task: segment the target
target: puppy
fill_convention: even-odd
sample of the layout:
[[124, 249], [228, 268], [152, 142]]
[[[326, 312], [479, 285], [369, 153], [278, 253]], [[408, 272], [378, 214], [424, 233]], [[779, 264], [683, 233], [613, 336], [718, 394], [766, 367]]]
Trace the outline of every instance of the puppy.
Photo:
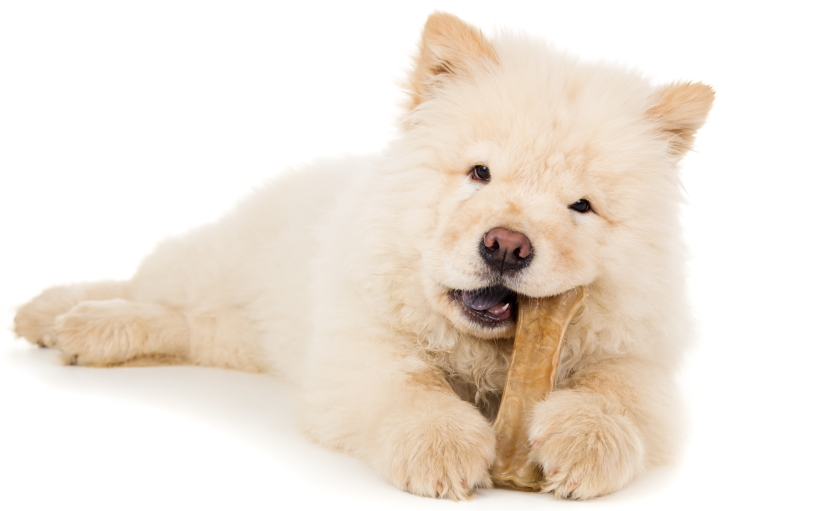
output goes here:
[[274, 373], [297, 383], [297, 410], [306, 433], [318, 443], [358, 456], [403, 490], [423, 496], [464, 499], [476, 488], [490, 487], [489, 467], [495, 455], [494, 417], [509, 363], [519, 299], [554, 295], [585, 284], [590, 292], [583, 314], [569, 329], [561, 359], [557, 389], [533, 408], [530, 421], [531, 458], [545, 474], [543, 490], [561, 498], [591, 498], [621, 489], [646, 468], [672, 458], [681, 419], [672, 376], [690, 332], [683, 276], [683, 247], [678, 224], [681, 196], [677, 168], [710, 110], [714, 91], [698, 82], [655, 87], [635, 73], [608, 65], [583, 63], [528, 37], [505, 33], [491, 40], [452, 15], [438, 12], [429, 17], [407, 86], [409, 100], [395, 139], [380, 156], [326, 161], [281, 179], [247, 199], [222, 220], [160, 244], [129, 281], [103, 281], [50, 288], [20, 309], [14, 321], [17, 334], [36, 344], [61, 350], [67, 363], [97, 366], [161, 363], [195, 364]]

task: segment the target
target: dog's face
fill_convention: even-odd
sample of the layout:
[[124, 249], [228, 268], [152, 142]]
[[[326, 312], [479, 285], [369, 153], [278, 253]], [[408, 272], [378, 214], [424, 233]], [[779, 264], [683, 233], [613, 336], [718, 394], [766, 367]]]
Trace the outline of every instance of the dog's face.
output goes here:
[[645, 252], [664, 226], [670, 226], [679, 195], [674, 168], [709, 110], [713, 92], [702, 84], [680, 84], [657, 90], [632, 73], [604, 66], [582, 65], [535, 42], [511, 37], [490, 44], [478, 31], [449, 16], [432, 18], [425, 29], [418, 65], [411, 78], [412, 111], [406, 119], [408, 143], [427, 153], [427, 165], [438, 177], [434, 182], [435, 228], [422, 252], [424, 285], [431, 305], [463, 332], [485, 338], [513, 336], [518, 298], [554, 295], [579, 285], [589, 284]]
[[597, 180], [587, 174], [588, 156], [584, 151], [555, 151], [556, 144], [505, 138], [496, 140], [475, 141], [442, 170], [447, 176], [441, 202], [438, 206], [437, 227], [423, 255], [426, 277], [431, 280], [431, 295], [439, 310], [464, 331], [485, 337], [512, 336], [517, 310], [517, 296], [549, 296], [592, 281], [598, 274], [606, 221], [598, 212], [601, 195]]

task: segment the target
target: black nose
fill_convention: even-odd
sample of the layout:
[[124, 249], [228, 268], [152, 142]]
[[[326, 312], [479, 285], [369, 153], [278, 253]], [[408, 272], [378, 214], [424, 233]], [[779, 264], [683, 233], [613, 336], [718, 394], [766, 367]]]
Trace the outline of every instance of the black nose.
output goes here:
[[482, 257], [489, 266], [502, 272], [506, 270], [519, 270], [527, 266], [532, 259], [532, 248], [529, 240], [524, 234], [501, 227], [496, 227], [487, 233], [480, 242], [480, 252]]

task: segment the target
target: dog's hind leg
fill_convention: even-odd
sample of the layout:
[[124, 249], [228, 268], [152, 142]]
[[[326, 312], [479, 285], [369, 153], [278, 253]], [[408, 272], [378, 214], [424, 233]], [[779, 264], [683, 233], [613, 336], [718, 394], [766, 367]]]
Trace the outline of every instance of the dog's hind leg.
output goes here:
[[97, 366], [167, 364], [192, 364], [222, 367], [257, 372], [265, 370], [259, 351], [259, 332], [240, 309], [233, 307], [214, 307], [202, 310], [169, 307], [153, 302], [131, 301], [131, 283], [118, 280], [51, 287], [20, 308], [15, 318], [15, 332], [38, 346], [60, 348], [67, 363]]
[[54, 346], [61, 350], [67, 363], [82, 365], [99, 366], [119, 365], [132, 360], [154, 358], [159, 361], [185, 363], [187, 347], [189, 340], [189, 328], [183, 314], [155, 303], [143, 303], [118, 298], [109, 300], [84, 301], [56, 318], [54, 328]]
[[128, 282], [108, 280], [104, 281], [57, 286], [46, 289], [39, 295], [21, 307], [14, 318], [14, 330], [16, 334], [41, 347], [55, 347], [55, 321], [58, 316], [66, 313], [80, 303], [88, 301], [106, 300], [129, 297]]
[[62, 350], [66, 363], [94, 366], [173, 364], [190, 364], [214, 366], [257, 372], [264, 370], [257, 348], [257, 334], [254, 326], [239, 309], [232, 308], [204, 311], [178, 310], [155, 303], [138, 302], [121, 299], [82, 302], [55, 320], [55, 346]]

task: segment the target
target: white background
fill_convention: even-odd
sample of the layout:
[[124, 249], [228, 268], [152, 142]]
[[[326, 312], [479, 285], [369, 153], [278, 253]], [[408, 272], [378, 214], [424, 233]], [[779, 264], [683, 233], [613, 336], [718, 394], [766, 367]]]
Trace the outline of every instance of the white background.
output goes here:
[[[0, 509], [357, 509], [533, 509], [553, 507], [616, 509], [822, 508], [823, 459], [823, 234], [823, 35], [816, 3], [706, 2], [515, 2], [313, 3], [173, 1], [110, 2], [43, 2], [30, 0], [0, 3]], [[678, 79], [701, 80], [717, 88], [717, 102], [682, 173], [689, 202], [683, 212], [692, 256], [690, 284], [700, 335], [681, 376], [692, 417], [692, 439], [679, 466], [651, 471], [622, 492], [587, 503], [556, 502], [552, 497], [501, 490], [481, 491], [469, 504], [426, 500], [396, 490], [357, 461], [310, 444], [298, 435], [287, 412], [288, 388], [265, 376], [193, 367], [100, 370], [60, 366], [56, 352], [31, 347], [11, 334], [13, 309], [50, 284], [128, 276], [157, 240], [217, 217], [255, 185], [289, 167], [323, 156], [379, 150], [390, 136], [402, 97], [398, 89], [427, 16], [435, 7], [452, 12], [490, 33], [503, 25], [539, 35], [584, 57], [629, 63], [661, 83]]]

